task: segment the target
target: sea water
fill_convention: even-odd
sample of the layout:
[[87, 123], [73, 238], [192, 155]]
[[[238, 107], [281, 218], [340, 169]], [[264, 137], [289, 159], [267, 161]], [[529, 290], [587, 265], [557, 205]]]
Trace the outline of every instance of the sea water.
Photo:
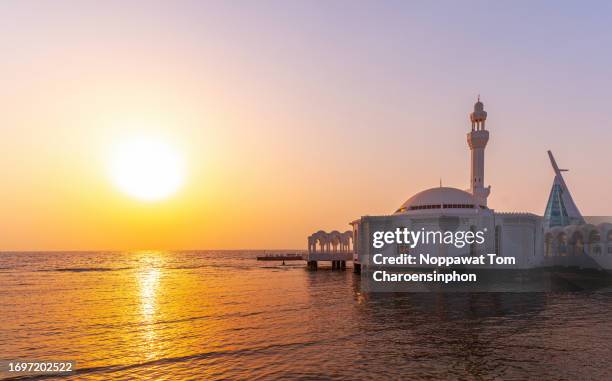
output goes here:
[[0, 359], [75, 360], [77, 373], [61, 379], [73, 380], [274, 379], [474, 379], [608, 379], [612, 371], [612, 295], [607, 292], [431, 294], [362, 294], [359, 276], [349, 271], [341, 272], [319, 267], [318, 272], [307, 271], [303, 262], [272, 263], [255, 261], [256, 252], [195, 251], [191, 252], [140, 251], [120, 252], [0, 253]]

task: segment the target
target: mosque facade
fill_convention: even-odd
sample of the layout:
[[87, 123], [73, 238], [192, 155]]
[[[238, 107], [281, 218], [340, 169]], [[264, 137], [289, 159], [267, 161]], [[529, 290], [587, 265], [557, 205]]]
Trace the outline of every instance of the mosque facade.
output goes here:
[[[502, 256], [511, 256], [515, 258], [514, 268], [521, 269], [554, 266], [573, 266], [585, 268], [612, 269], [612, 223], [589, 224], [582, 216], [573, 200], [562, 175], [563, 170], [558, 167], [550, 150], [549, 155], [555, 176], [544, 216], [528, 213], [504, 213], [495, 211], [488, 204], [491, 187], [485, 185], [485, 151], [490, 135], [486, 125], [487, 113], [479, 98], [469, 116], [471, 129], [467, 134], [467, 143], [471, 153], [469, 186], [466, 190], [449, 187], [437, 187], [425, 190], [410, 197], [393, 214], [376, 216], [364, 216], [352, 222], [352, 249], [354, 266], [358, 270], [369, 262], [374, 254], [372, 244], [372, 232], [381, 230], [388, 231], [406, 228], [413, 231], [462, 231], [481, 232], [485, 237], [484, 243], [467, 245], [463, 247], [423, 243], [411, 248], [401, 244], [389, 245], [382, 249], [385, 255], [414, 252], [443, 256], [478, 255], [492, 253]], [[312, 235], [309, 239], [309, 251], [317, 250], [318, 238]], [[349, 248], [348, 234], [343, 233], [344, 242], [343, 250]]]

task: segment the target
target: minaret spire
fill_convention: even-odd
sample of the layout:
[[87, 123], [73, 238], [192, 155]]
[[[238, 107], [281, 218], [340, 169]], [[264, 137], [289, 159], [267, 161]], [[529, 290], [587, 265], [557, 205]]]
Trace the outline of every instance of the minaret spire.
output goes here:
[[481, 205], [486, 206], [488, 196], [490, 193], [490, 187], [484, 187], [484, 151], [489, 139], [489, 133], [486, 129], [485, 124], [487, 117], [487, 113], [484, 109], [484, 106], [480, 99], [480, 93], [474, 106], [474, 111], [469, 114], [472, 127], [471, 131], [467, 135], [467, 139], [471, 152], [470, 192], [477, 198]]

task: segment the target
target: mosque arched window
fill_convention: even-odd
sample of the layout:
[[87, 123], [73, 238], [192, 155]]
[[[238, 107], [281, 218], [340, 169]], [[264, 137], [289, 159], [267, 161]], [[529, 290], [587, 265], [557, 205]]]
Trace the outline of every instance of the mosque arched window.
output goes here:
[[565, 233], [560, 233], [557, 238], [558, 250], [558, 255], [562, 256], [566, 256], [567, 254], [567, 237]]
[[[471, 244], [470, 245], [470, 256], [475, 256], [476, 254], [476, 245], [477, 244], [473, 243]], [[476, 227], [473, 225], [471, 225], [470, 228], [470, 232], [474, 233], [474, 235], [476, 231]]]
[[588, 243], [591, 255], [601, 255], [601, 247], [599, 244], [601, 240], [601, 235], [598, 230], [593, 230], [589, 233], [588, 238]]
[[572, 251], [574, 255], [580, 255], [584, 254], [584, 239], [581, 233], [579, 232], [575, 232], [571, 237], [570, 243], [572, 247]]
[[[409, 254], [410, 252], [410, 245], [404, 244], [397, 244], [396, 247], [397, 252], [395, 253], [398, 255], [405, 254]], [[400, 230], [401, 231], [405, 231], [403, 230], [408, 229], [408, 227], [404, 226], [399, 226], [396, 228]]]
[[500, 225], [497, 225], [495, 228], [495, 252], [499, 257], [501, 254], [501, 247], [502, 233], [502, 229]]
[[551, 233], [547, 233], [545, 236], [545, 256], [551, 256], [552, 254], [552, 244], [553, 238]]

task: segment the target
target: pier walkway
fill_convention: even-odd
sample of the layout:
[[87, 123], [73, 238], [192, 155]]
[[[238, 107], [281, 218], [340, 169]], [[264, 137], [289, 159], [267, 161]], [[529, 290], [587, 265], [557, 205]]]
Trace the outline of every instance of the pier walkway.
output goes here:
[[353, 252], [316, 252], [314, 253], [309, 253], [304, 256], [304, 258], [307, 262], [308, 268], [312, 270], [317, 270], [318, 266], [318, 262], [324, 261], [328, 261], [332, 263], [332, 270], [342, 270], [346, 269], [346, 262], [353, 260]]

